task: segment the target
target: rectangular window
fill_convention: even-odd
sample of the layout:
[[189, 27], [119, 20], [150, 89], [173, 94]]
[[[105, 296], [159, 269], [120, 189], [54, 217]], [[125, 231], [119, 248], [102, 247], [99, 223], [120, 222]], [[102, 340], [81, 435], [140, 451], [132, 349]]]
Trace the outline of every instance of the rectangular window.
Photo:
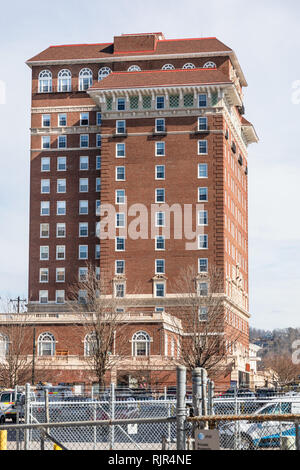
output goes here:
[[207, 202], [208, 200], [208, 188], [206, 187], [199, 187], [198, 190], [198, 202]]
[[65, 238], [66, 236], [66, 224], [64, 223], [57, 223], [56, 226], [56, 237], [59, 238]]
[[42, 157], [41, 160], [41, 170], [42, 172], [46, 172], [50, 171], [50, 157]]
[[80, 170], [84, 171], [89, 169], [89, 157], [87, 156], [80, 156]]
[[39, 282], [42, 283], [48, 283], [49, 279], [48, 272], [48, 268], [42, 268], [40, 269]]
[[102, 123], [101, 114], [102, 113], [98, 112], [96, 114], [96, 122], [98, 126], [101, 126]]
[[43, 216], [49, 216], [50, 214], [50, 201], [41, 201], [40, 206], [40, 215]]
[[205, 140], [199, 140], [198, 143], [198, 155], [204, 155], [202, 154], [206, 155], [208, 150], [207, 141]]
[[161, 188], [155, 190], [155, 202], [158, 203], [164, 203], [165, 201], [165, 189]]
[[198, 178], [207, 178], [208, 176], [208, 168], [207, 164], [198, 164]]
[[96, 200], [96, 215], [99, 216], [100, 214], [101, 201], [100, 200]]
[[208, 235], [199, 235], [198, 238], [198, 248], [201, 249], [208, 249]]
[[85, 290], [79, 290], [78, 295], [78, 302], [84, 304], [88, 303], [87, 302], [87, 291]]
[[101, 156], [97, 155], [99, 156], [96, 156], [96, 170], [100, 170], [101, 168]]
[[165, 166], [163, 165], [160, 165], [156, 166], [156, 178], [157, 180], [161, 179], [165, 179]]
[[56, 282], [65, 282], [65, 268], [59, 267], [60, 268], [56, 268]]
[[57, 182], [57, 193], [66, 193], [66, 179], [58, 179]]
[[125, 179], [125, 167], [121, 166], [123, 167], [116, 167], [116, 180], [119, 181], [124, 181]]
[[83, 112], [85, 113], [80, 113], [80, 126], [88, 126], [89, 124], [89, 113], [87, 112]]
[[66, 171], [67, 168], [66, 163], [66, 157], [58, 157], [57, 160], [57, 171]]
[[95, 247], [95, 259], [100, 259], [100, 244], [97, 244]]
[[101, 178], [99, 177], [100, 178], [96, 178], [96, 192], [100, 192], [101, 190]]
[[198, 214], [198, 226], [208, 225], [208, 216], [207, 211], [199, 211]]
[[66, 215], [66, 201], [57, 201], [57, 209], [56, 214], [59, 215]]
[[100, 281], [100, 268], [98, 265], [95, 270], [96, 280], [99, 281]]
[[156, 261], [155, 259], [155, 273], [158, 274], [164, 274], [165, 272], [165, 260], [161, 259], [157, 259]]
[[39, 293], [39, 302], [42, 304], [47, 304], [48, 302], [48, 290], [40, 290]]
[[207, 321], [208, 315], [208, 308], [206, 307], [199, 307], [199, 320], [202, 321]]
[[125, 226], [125, 213], [121, 212], [120, 213], [116, 213], [116, 227], [119, 228], [124, 228]]
[[165, 119], [161, 118], [159, 118], [155, 120], [155, 131], [159, 133], [160, 132], [165, 132]]
[[86, 200], [80, 200], [79, 203], [79, 213], [80, 215], [84, 215], [88, 214], [88, 201]]
[[79, 259], [88, 259], [88, 245], [79, 245]]
[[116, 134], [125, 134], [126, 132], [126, 121], [124, 120], [117, 120], [116, 123]]
[[82, 222], [84, 223], [79, 223], [79, 237], [88, 237], [88, 222]]
[[156, 297], [165, 297], [165, 284], [163, 283], [156, 283], [155, 286], [155, 293]]
[[115, 246], [115, 250], [118, 251], [125, 251], [125, 238], [123, 237], [116, 237]]
[[198, 103], [199, 107], [207, 107], [207, 94], [199, 94], [198, 99]]
[[155, 145], [155, 155], [158, 156], [165, 156], [165, 142], [156, 142]]
[[80, 267], [78, 273], [78, 277], [80, 282], [84, 282], [87, 281], [88, 277], [88, 268], [86, 267]]
[[124, 204], [125, 204], [125, 190], [123, 189], [119, 190], [116, 190], [115, 193], [115, 203], [119, 205]]
[[49, 224], [40, 224], [40, 238], [49, 238]]
[[56, 290], [56, 303], [59, 304], [64, 304], [65, 300], [65, 291], [63, 290]]
[[67, 126], [67, 115], [65, 114], [59, 114], [58, 117], [58, 126], [61, 127]]
[[117, 143], [116, 146], [116, 158], [124, 158], [125, 156], [125, 143]]
[[123, 283], [116, 283], [115, 286], [115, 297], [119, 298], [123, 298], [125, 295], [125, 284]]
[[79, 191], [80, 193], [87, 192], [88, 192], [88, 182], [89, 184], [88, 178], [80, 178], [79, 181]]
[[198, 285], [198, 295], [203, 296], [207, 296], [208, 294], [208, 283], [206, 282], [199, 282]]
[[163, 236], [156, 236], [156, 247], [155, 249], [159, 251], [160, 250], [165, 250], [165, 237]]
[[65, 260], [65, 254], [66, 252], [65, 247], [64, 245], [60, 246], [57, 245], [56, 248], [56, 259], [59, 260]]
[[49, 260], [49, 246], [40, 246], [40, 260]]
[[156, 99], [156, 109], [164, 109], [165, 107], [165, 97], [163, 96], [157, 96]]
[[197, 261], [199, 262], [198, 271], [200, 273], [207, 273], [208, 271], [208, 259], [206, 258], [201, 258]]
[[88, 148], [89, 146], [89, 135], [87, 134], [81, 134], [80, 137], [80, 148]]
[[126, 105], [125, 98], [118, 98], [117, 101], [117, 110], [120, 111], [124, 111], [126, 107]]
[[115, 263], [115, 274], [125, 274], [125, 261], [123, 260], [116, 260]]
[[50, 127], [51, 123], [51, 118], [49, 114], [43, 114], [42, 117], [42, 127]]
[[165, 225], [165, 213], [163, 212], [156, 212], [156, 227], [164, 227]]
[[50, 136], [42, 136], [42, 149], [49, 149], [50, 147]]
[[101, 148], [102, 143], [102, 139], [101, 134], [96, 134], [96, 146], [97, 148]]
[[198, 130], [200, 131], [204, 131], [208, 129], [207, 122], [207, 118], [205, 117], [198, 117]]
[[64, 136], [59, 136], [58, 139], [58, 147], [59, 149], [64, 148], [68, 147], [67, 146], [67, 136], [63, 135]]
[[44, 194], [49, 194], [50, 192], [50, 180], [48, 179], [42, 179], [41, 182], [41, 193]]

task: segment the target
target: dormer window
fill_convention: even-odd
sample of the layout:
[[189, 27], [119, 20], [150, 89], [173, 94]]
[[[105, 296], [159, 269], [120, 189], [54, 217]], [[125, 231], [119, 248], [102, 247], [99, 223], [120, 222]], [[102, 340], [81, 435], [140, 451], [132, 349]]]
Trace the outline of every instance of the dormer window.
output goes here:
[[91, 87], [93, 82], [93, 77], [92, 72], [89, 68], [85, 68], [81, 70], [79, 74], [79, 91], [84, 91]]
[[71, 91], [71, 73], [69, 70], [65, 69], [63, 70], [61, 70], [58, 74], [58, 89], [57, 87], [58, 92], [67, 92]]
[[205, 63], [203, 67], [204, 68], [216, 68], [216, 64], [214, 62], [210, 61], [209, 61]]
[[47, 93], [52, 92], [52, 73], [48, 70], [44, 70], [40, 72], [39, 77], [39, 93]]
[[128, 72], [136, 72], [141, 71], [141, 68], [137, 65], [133, 65], [128, 68]]
[[98, 73], [98, 81], [100, 81], [104, 79], [106, 77], [112, 72], [110, 68], [108, 67], [104, 67], [100, 68], [100, 69]]
[[186, 69], [194, 69], [195, 67], [196, 66], [192, 63], [187, 63], [181, 68]]

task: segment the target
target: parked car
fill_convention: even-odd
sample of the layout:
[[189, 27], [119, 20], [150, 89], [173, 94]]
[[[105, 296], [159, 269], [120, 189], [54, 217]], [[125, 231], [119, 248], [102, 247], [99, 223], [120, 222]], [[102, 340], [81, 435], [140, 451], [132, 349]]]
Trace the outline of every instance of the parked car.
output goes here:
[[18, 404], [20, 405], [19, 410], [21, 419], [24, 415], [23, 405], [25, 401], [25, 394], [22, 392], [18, 392], [16, 397], [16, 393], [14, 389], [9, 389], [0, 392], [0, 410], [4, 413], [6, 418], [11, 419], [14, 424], [17, 418], [17, 408]]
[[0, 425], [6, 424], [5, 423], [6, 418], [5, 420], [5, 414], [1, 409], [0, 412]]
[[[260, 422], [250, 421], [241, 421], [237, 423], [233, 422], [226, 424], [220, 426], [220, 436], [222, 448], [233, 449], [236, 441], [240, 442], [241, 449], [270, 448], [279, 447], [281, 438], [286, 436], [295, 437], [295, 426], [293, 422], [285, 421], [278, 422], [277, 420]], [[273, 399], [252, 414], [255, 415], [300, 414], [300, 396], [297, 397], [293, 396], [287, 396], [280, 398]], [[237, 440], [237, 435], [239, 436]]]

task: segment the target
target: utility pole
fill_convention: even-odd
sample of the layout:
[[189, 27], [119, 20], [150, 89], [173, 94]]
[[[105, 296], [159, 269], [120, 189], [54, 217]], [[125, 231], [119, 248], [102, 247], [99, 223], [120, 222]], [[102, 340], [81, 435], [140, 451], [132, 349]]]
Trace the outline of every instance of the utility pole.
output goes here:
[[34, 385], [35, 381], [35, 365], [36, 347], [36, 329], [34, 326], [33, 331], [33, 350], [32, 367], [32, 385]]
[[26, 302], [26, 299], [21, 299], [19, 295], [17, 299], [10, 299], [10, 302], [17, 302], [17, 312], [19, 315], [20, 311], [20, 303], [22, 302]]

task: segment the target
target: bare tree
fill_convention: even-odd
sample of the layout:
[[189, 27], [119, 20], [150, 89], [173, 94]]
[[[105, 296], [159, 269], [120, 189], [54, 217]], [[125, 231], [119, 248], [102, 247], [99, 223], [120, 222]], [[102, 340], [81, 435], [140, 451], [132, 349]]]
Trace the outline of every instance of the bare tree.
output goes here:
[[175, 311], [177, 316], [182, 319], [184, 334], [181, 350], [181, 357], [180, 362], [187, 367], [189, 372], [198, 367], [205, 368], [211, 378], [215, 378], [221, 375], [226, 375], [232, 370], [232, 362], [229, 358], [231, 353], [235, 348], [240, 335], [232, 330], [228, 335], [225, 319], [231, 309], [224, 293], [224, 284], [223, 271], [215, 267], [211, 267], [208, 272], [199, 274], [194, 267], [190, 266], [181, 271], [181, 272], [175, 283], [175, 287], [177, 294]]
[[265, 370], [267, 369], [271, 370], [275, 372], [274, 377], [274, 381], [273, 385], [278, 385], [282, 387], [290, 384], [295, 381], [297, 381], [300, 374], [300, 366], [292, 362], [292, 358], [290, 354], [284, 352], [281, 354], [268, 354], [263, 360], [262, 366]]
[[79, 281], [71, 287], [70, 292], [71, 301], [72, 308], [78, 319], [78, 332], [82, 338], [82, 331], [84, 332], [85, 340], [85, 352], [84, 357], [90, 368], [93, 375], [96, 376], [100, 389], [104, 387], [106, 374], [114, 368], [124, 356], [128, 355], [128, 345], [124, 340], [124, 335], [127, 323], [126, 318], [126, 308], [127, 304], [123, 296], [123, 292], [115, 286], [124, 283], [124, 278], [114, 279], [110, 276], [98, 278], [93, 265], [88, 264], [86, 268], [86, 272]]

